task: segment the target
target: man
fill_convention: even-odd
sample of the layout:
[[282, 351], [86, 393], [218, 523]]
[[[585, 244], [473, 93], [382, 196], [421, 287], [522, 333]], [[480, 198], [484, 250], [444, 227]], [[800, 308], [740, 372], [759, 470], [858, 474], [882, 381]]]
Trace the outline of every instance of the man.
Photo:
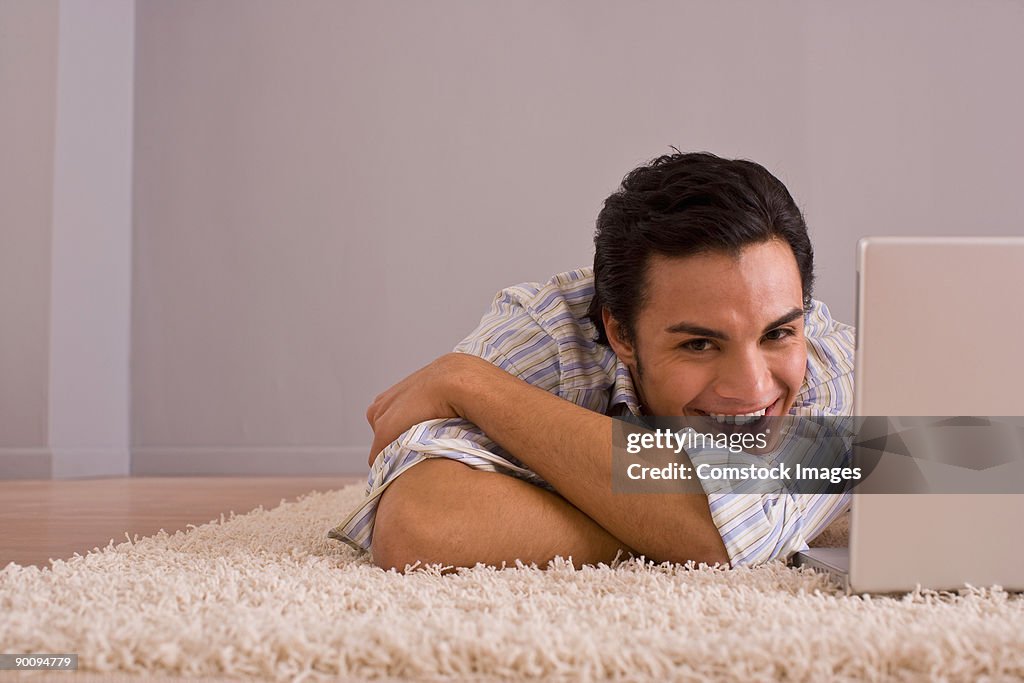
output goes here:
[[522, 562], [543, 565], [559, 554], [578, 565], [612, 561], [623, 552], [661, 561], [749, 564], [786, 556], [802, 548], [848, 505], [846, 495], [752, 494], [706, 494], [698, 481], [682, 481], [672, 493], [612, 493], [611, 423], [616, 416], [843, 415], [852, 409], [853, 329], [832, 320], [826, 306], [812, 299], [813, 254], [803, 218], [784, 185], [758, 164], [677, 152], [628, 173], [619, 191], [607, 199], [596, 223], [594, 268], [559, 274], [546, 284], [524, 284], [501, 291], [476, 330], [449, 353], [378, 396], [366, 415], [375, 432], [367, 500], [329, 535], [371, 552], [379, 567], [400, 569], [417, 562], [462, 566]]

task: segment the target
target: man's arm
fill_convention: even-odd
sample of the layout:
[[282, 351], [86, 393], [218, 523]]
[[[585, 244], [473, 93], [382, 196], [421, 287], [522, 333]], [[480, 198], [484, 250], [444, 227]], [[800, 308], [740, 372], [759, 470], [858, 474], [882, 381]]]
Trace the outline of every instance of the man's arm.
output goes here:
[[681, 481], [679, 494], [613, 494], [611, 481], [612, 419], [573, 404], [521, 380], [475, 356], [456, 353], [445, 355], [378, 397], [366, 415], [375, 431], [374, 454], [414, 423], [437, 417], [461, 417], [479, 426], [486, 434], [556, 488], [560, 494], [610, 533], [643, 554], [658, 561], [728, 563], [728, 554], [711, 516], [706, 496], [698, 481]]

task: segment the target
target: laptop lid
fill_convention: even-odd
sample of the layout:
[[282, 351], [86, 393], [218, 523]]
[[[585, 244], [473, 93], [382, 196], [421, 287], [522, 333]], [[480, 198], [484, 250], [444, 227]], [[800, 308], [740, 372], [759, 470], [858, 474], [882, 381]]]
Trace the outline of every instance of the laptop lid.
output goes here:
[[[1024, 315], [1017, 297], [1024, 295], [1024, 238], [934, 238], [882, 237], [862, 239], [858, 247], [857, 335], [854, 414], [860, 416], [1024, 416]], [[857, 494], [852, 503], [850, 542], [850, 585], [854, 591], [881, 592], [913, 590], [917, 585], [935, 589], [957, 589], [966, 583], [1024, 590], [1024, 552], [1019, 543], [1024, 517], [1024, 494]]]

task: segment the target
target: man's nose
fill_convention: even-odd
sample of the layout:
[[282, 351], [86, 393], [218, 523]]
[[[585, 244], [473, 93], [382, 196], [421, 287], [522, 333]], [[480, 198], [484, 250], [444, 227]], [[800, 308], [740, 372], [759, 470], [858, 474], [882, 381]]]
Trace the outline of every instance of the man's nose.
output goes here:
[[722, 359], [722, 364], [719, 370], [715, 390], [720, 397], [746, 404], [770, 398], [773, 384], [771, 371], [768, 361], [759, 350], [751, 349], [739, 352], [732, 357]]

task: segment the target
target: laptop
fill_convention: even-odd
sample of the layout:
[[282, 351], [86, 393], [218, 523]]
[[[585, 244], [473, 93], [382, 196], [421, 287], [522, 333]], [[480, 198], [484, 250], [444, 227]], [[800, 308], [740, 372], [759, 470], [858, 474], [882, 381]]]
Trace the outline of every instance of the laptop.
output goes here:
[[[860, 240], [857, 255], [857, 294], [854, 416], [885, 416], [893, 420], [942, 416], [1005, 417], [1020, 424], [1024, 415], [1024, 310], [1018, 297], [1024, 297], [1024, 238], [969, 238], [873, 237]], [[1024, 490], [1021, 486], [1020, 442], [1008, 446], [1018, 454], [1018, 462], [1007, 462], [1006, 452], [992, 453], [961, 446], [960, 463], [977, 461], [976, 473], [961, 468], [959, 476], [1002, 477], [1011, 493], [853, 493], [848, 548], [817, 548], [795, 554], [792, 563], [831, 572], [850, 593], [898, 593], [922, 588], [942, 590], [998, 585], [1007, 590], [1024, 591]], [[912, 457], [929, 459], [929, 451], [919, 444]], [[1004, 430], [1012, 440], [1017, 429]]]

